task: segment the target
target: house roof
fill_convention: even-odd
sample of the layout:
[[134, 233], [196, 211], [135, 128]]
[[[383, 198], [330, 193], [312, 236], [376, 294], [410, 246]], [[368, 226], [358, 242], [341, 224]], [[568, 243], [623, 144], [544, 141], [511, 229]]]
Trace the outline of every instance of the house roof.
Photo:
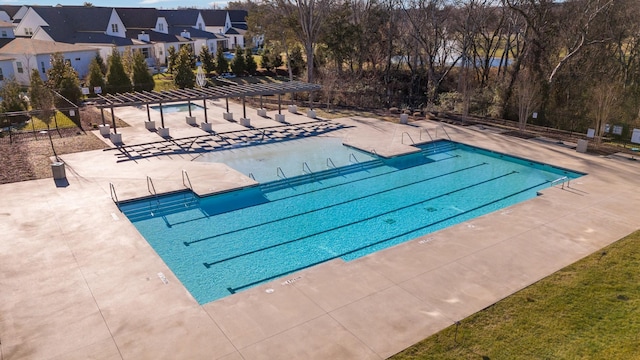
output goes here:
[[95, 51], [98, 49], [89, 47], [64, 43], [41, 40], [37, 40], [28, 38], [15, 38], [1, 48], [0, 51], [5, 56], [13, 54], [30, 55], [51, 54], [57, 52], [90, 51]]
[[181, 36], [182, 32], [186, 31], [190, 33], [190, 39], [224, 39], [224, 37], [207, 31], [201, 30], [195, 28], [179, 27], [169, 27], [169, 33], [177, 36]]
[[240, 33], [237, 28], [231, 27], [224, 33], [227, 35], [240, 35]]
[[0, 10], [4, 11], [13, 19], [16, 14], [22, 7], [22, 5], [0, 5]]
[[13, 23], [4, 21], [0, 21], [0, 27], [9, 27], [13, 28]]
[[245, 10], [228, 10], [229, 17], [231, 22], [234, 23], [246, 23], [246, 19], [249, 13]]
[[165, 18], [169, 26], [195, 26], [197, 21], [200, 10], [194, 9], [179, 9], [177, 10], [159, 10], [159, 14]]
[[[69, 34], [63, 34], [66, 36], [57, 36], [57, 38], [64, 39], [64, 42], [74, 44], [80, 43], [85, 44], [91, 44], [102, 45], [106, 44], [118, 46], [124, 46], [135, 45], [135, 40], [128, 38], [123, 38], [96, 32], [73, 32]], [[41, 30], [44, 31], [56, 40], [56, 36], [51, 36], [48, 27], [42, 27]]]
[[87, 31], [104, 32], [108, 26], [112, 10], [112, 8], [106, 7], [63, 6], [65, 7], [33, 7], [32, 9], [45, 20], [51, 29], [54, 29], [55, 33], [61, 35], [66, 33], [70, 33], [78, 31]]
[[204, 10], [199, 10], [206, 25], [207, 26], [224, 26], [226, 21], [227, 11], [223, 10], [206, 9]]
[[[159, 32], [152, 30], [145, 30], [145, 34], [148, 34], [150, 42], [164, 42], [168, 43], [183, 42], [189, 42], [190, 40], [183, 37], [178, 33], [177, 35], [171, 33], [167, 34]], [[142, 31], [134, 29], [132, 30], [127, 30], [126, 35], [127, 38], [136, 39], [141, 32]], [[139, 42], [142, 44], [143, 42]]]
[[158, 10], [154, 8], [115, 8], [118, 15], [127, 29], [152, 29], [156, 27], [157, 20], [160, 15]]

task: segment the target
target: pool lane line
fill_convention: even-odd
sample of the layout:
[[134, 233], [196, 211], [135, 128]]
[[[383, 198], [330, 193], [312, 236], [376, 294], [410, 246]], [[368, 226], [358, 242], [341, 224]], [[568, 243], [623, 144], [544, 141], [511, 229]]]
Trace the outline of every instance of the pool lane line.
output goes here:
[[551, 181], [545, 181], [536, 185], [519, 191], [504, 197], [492, 201], [461, 213], [456, 214], [421, 227], [372, 243], [338, 255], [332, 256], [323, 260], [319, 261], [282, 273], [265, 278], [237, 287], [227, 287], [227, 289], [231, 294], [235, 294], [239, 290], [245, 289], [264, 282], [271, 280], [299, 271], [312, 267], [316, 265], [360, 251], [373, 246], [378, 245], [429, 227], [454, 218], [480, 209], [490, 205], [538, 187], [550, 182]]
[[513, 171], [508, 173], [492, 178], [445, 193], [439, 195], [406, 205], [352, 222], [331, 228], [318, 232], [293, 239], [280, 243], [271, 245], [244, 253], [232, 256], [208, 263], [202, 263], [205, 267], [209, 268], [214, 265], [231, 260], [249, 255], [274, 248], [307, 239], [322, 233], [326, 233], [381, 217], [395, 212], [409, 208], [461, 191], [509, 176], [517, 173], [517, 171]]
[[[433, 180], [437, 178], [446, 176], [478, 167], [488, 164], [484, 162], [469, 167], [456, 170], [455, 171], [437, 175], [432, 177], [423, 179], [392, 188], [383, 190], [336, 203], [319, 208], [314, 209], [280, 218], [245, 227], [239, 229], [231, 230], [218, 234], [187, 242], [187, 241], [182, 242], [186, 246], [204, 241], [210, 240], [214, 238], [245, 230], [254, 228], [280, 221], [286, 220], [300, 216], [342, 205], [369, 197], [378, 195], [398, 189], [418, 184], [422, 182]], [[372, 178], [371, 176], [366, 179]]]

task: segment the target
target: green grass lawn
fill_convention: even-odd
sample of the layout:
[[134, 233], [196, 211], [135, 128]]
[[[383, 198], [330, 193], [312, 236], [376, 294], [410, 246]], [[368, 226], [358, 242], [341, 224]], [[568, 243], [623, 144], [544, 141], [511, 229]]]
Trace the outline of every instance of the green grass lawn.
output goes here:
[[[77, 126], [68, 116], [60, 112], [56, 112], [55, 120], [52, 119], [49, 127], [53, 129], [56, 128], [56, 122], [58, 128], [72, 128]], [[43, 121], [38, 118], [34, 116], [31, 121], [28, 121], [19, 127], [18, 126], [18, 130], [34, 130], [38, 131], [47, 129], [47, 125]]]
[[569, 266], [501, 301], [461, 321], [457, 330], [454, 325], [393, 356], [392, 360], [417, 359], [601, 359], [640, 359], [640, 230], [576, 263]]

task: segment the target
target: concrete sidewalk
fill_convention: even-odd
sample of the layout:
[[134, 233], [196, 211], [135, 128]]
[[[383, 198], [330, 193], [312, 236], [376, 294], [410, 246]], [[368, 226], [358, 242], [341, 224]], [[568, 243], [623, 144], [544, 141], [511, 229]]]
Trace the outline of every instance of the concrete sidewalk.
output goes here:
[[[345, 143], [384, 155], [413, 151], [407, 138], [425, 140], [426, 135], [444, 137], [444, 128], [452, 140], [588, 173], [564, 189], [556, 187], [545, 190], [542, 196], [347, 263], [338, 259], [201, 306], [195, 301], [137, 230], [120, 212], [110, 197], [110, 182], [116, 189], [120, 200], [148, 195], [146, 176], [152, 177], [158, 192], [184, 189], [181, 172], [186, 169], [197, 192], [216, 192], [250, 184], [254, 181], [222, 164], [197, 163], [188, 155], [162, 155], [120, 162], [115, 151], [95, 151], [61, 156], [67, 165], [68, 187], [57, 187], [52, 179], [0, 185], [0, 355], [2, 359], [383, 359], [640, 228], [639, 162], [617, 157], [600, 157], [578, 153], [571, 149], [539, 141], [513, 138], [474, 128], [465, 128], [425, 121], [402, 125], [364, 118], [345, 118], [331, 121], [345, 126], [325, 135], [342, 137]], [[127, 146], [162, 139], [137, 124], [122, 135]], [[289, 121], [310, 121], [301, 115], [286, 114]]]

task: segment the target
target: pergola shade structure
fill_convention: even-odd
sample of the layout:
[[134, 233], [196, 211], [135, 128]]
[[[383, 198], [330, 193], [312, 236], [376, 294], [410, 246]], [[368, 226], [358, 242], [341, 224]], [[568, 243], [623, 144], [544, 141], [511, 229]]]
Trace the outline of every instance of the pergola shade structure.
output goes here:
[[[255, 96], [278, 95], [279, 114], [281, 110], [281, 95], [286, 93], [309, 92], [317, 91], [321, 89], [320, 85], [294, 81], [281, 83], [265, 83], [209, 87], [159, 91], [148, 91], [114, 94], [98, 95], [100, 99], [97, 106], [102, 112], [103, 125], [105, 122], [103, 108], [111, 108], [113, 129], [116, 133], [115, 119], [113, 109], [117, 107], [136, 106], [146, 105], [148, 119], [151, 120], [149, 106], [158, 103], [161, 117], [162, 127], [164, 127], [164, 119], [162, 108], [162, 103], [185, 102], [190, 103], [197, 100], [202, 100], [204, 104], [204, 111], [205, 121], [207, 123], [206, 100], [225, 98], [228, 113], [228, 98], [239, 97], [243, 99], [243, 117], [247, 117], [244, 100], [248, 96]], [[189, 116], [191, 116], [191, 106], [189, 106]]]

